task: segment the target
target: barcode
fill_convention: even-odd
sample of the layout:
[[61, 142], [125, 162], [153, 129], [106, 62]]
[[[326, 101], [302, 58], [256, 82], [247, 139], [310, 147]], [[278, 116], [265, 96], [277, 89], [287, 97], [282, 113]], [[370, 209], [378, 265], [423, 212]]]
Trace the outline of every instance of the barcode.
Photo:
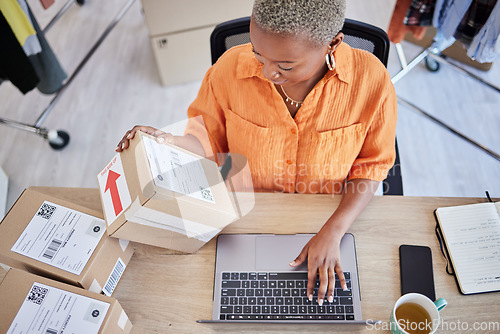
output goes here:
[[43, 288], [39, 286], [35, 285], [33, 285], [28, 295], [27, 300], [32, 302], [38, 305], [42, 304], [43, 301], [48, 291], [48, 289], [47, 288]]
[[210, 189], [208, 188], [202, 188], [200, 185], [200, 189], [202, 197], [207, 200], [213, 201], [213, 197]]
[[54, 329], [48, 328], [45, 333], [46, 334], [58, 334], [58, 331]]
[[47, 219], [47, 220], [51, 218], [52, 215], [56, 209], [56, 207], [48, 204], [44, 203], [40, 208], [37, 214], [37, 216], [39, 216], [42, 218]]
[[55, 239], [53, 239], [46, 250], [45, 251], [43, 255], [43, 257], [47, 258], [51, 260], [53, 260], [52, 259], [58, 250], [62, 243], [62, 241]]
[[119, 258], [110, 276], [103, 289], [103, 291], [107, 296], [111, 296], [119, 281], [126, 267], [123, 261]]

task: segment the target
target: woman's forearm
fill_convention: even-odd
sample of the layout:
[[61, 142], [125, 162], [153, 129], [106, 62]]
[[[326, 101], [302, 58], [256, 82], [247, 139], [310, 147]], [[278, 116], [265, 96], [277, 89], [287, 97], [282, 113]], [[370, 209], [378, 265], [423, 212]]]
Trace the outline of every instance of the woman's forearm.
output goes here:
[[344, 194], [338, 207], [321, 229], [339, 239], [343, 236], [355, 220], [368, 204], [376, 191], [380, 182], [366, 179], [355, 179], [348, 182], [344, 191]]

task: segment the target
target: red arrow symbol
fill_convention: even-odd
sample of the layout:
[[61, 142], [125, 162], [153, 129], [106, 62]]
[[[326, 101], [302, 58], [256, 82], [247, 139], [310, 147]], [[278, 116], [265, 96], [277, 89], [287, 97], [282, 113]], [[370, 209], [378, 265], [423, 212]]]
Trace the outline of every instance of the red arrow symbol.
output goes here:
[[120, 215], [119, 214], [122, 210], [122, 204], [119, 195], [116, 181], [120, 176], [121, 175], [111, 170], [109, 170], [108, 176], [105, 189], [105, 192], [109, 189], [115, 213], [116, 216]]

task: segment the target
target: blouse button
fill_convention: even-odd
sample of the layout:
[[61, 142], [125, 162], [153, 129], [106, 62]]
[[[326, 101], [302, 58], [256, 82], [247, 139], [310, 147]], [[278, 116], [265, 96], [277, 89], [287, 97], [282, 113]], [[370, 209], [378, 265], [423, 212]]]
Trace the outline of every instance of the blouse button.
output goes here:
[[290, 164], [291, 166], [292, 162], [291, 160], [287, 160], [286, 162], [289, 166]]
[[295, 128], [293, 128], [292, 130], [291, 128], [291, 133], [294, 134], [298, 133], [297, 132]]

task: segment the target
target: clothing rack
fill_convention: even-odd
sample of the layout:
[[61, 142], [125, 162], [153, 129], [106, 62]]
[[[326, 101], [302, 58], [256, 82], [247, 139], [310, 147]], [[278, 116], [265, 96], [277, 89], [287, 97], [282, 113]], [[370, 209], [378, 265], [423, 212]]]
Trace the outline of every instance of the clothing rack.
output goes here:
[[[31, 132], [36, 134], [47, 140], [50, 146], [56, 150], [60, 150], [68, 145], [70, 138], [69, 134], [63, 130], [52, 130], [42, 127], [42, 124], [55, 106], [63, 94], [74, 79], [116, 25], [130, 8], [136, 0], [129, 0], [106, 28], [78, 65], [72, 74], [68, 78], [57, 92], [48, 105], [42, 112], [34, 124], [28, 124], [11, 120], [0, 118], [0, 123], [15, 128]], [[84, 4], [85, 0], [68, 0], [66, 3], [43, 30], [45, 34], [56, 22], [76, 1], [80, 6]]]

